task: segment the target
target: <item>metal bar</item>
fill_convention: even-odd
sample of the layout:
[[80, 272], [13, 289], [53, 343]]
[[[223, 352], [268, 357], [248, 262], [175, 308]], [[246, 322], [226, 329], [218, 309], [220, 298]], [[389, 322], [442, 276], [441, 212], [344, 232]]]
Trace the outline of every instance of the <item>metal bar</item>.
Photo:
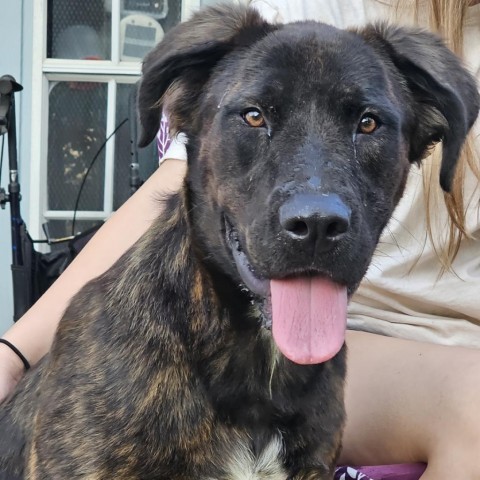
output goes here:
[[118, 64], [120, 61], [120, 29], [121, 9], [120, 0], [112, 0], [111, 21], [111, 59], [113, 64], [118, 68]]
[[[72, 220], [74, 214], [73, 210], [48, 210], [44, 212], [44, 218], [48, 220]], [[106, 212], [102, 211], [77, 211], [76, 216], [76, 220], [103, 220], [107, 217]]]
[[141, 73], [141, 62], [123, 62], [116, 64], [111, 61], [81, 60], [47, 59], [43, 65], [43, 73], [85, 74], [92, 75], [114, 75], [139, 76]]
[[[114, 182], [114, 178], [115, 142], [115, 137], [112, 137], [107, 143], [105, 147], [105, 164], [104, 197], [104, 210], [107, 216], [111, 214], [113, 210]], [[107, 123], [106, 127], [107, 137], [116, 129], [116, 101], [117, 85], [115, 81], [111, 80], [108, 84], [107, 117]]]
[[46, 157], [47, 149], [46, 140], [48, 136], [47, 128], [48, 120], [48, 83], [42, 72], [42, 67], [46, 54], [46, 30], [47, 0], [41, 0], [33, 2], [33, 38], [38, 48], [33, 48], [32, 68], [31, 117], [30, 127], [31, 135], [30, 166], [29, 201], [28, 218], [29, 231], [34, 238], [43, 238], [43, 231], [41, 226], [43, 209], [46, 205]]

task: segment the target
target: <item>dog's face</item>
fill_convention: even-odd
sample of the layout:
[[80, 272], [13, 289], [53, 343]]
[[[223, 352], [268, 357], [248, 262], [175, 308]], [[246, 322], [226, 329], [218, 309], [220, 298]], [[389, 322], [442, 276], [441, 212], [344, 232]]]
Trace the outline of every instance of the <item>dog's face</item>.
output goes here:
[[[265, 23], [253, 11], [219, 8], [200, 13], [190, 22], [188, 34], [182, 25], [147, 58], [140, 98], [140, 111], [145, 129], [144, 144], [158, 128], [158, 111], [146, 111], [166, 92], [164, 100], [175, 128], [186, 131], [190, 139], [187, 189], [192, 228], [200, 253], [235, 285], [246, 287], [254, 299], [272, 298], [273, 331], [282, 352], [298, 363], [315, 363], [332, 357], [343, 343], [347, 294], [352, 293], [366, 272], [379, 237], [403, 191], [410, 163], [420, 161], [431, 143], [443, 138], [445, 142], [441, 181], [444, 188], [449, 189], [458, 152], [479, 108], [475, 85], [456, 59], [437, 39], [425, 33], [370, 27], [361, 32], [346, 32], [313, 21], [276, 27]], [[304, 342], [326, 344], [325, 348], [300, 346]], [[436, 60], [421, 58], [435, 53]], [[268, 325], [270, 314], [266, 312], [264, 320]], [[427, 61], [428, 69], [418, 66]]]
[[[222, 269], [254, 290], [262, 286], [248, 275], [260, 279], [278, 279], [292, 276], [322, 275], [353, 290], [364, 275], [379, 236], [400, 196], [410, 164], [404, 131], [412, 116], [405, 108], [405, 96], [396, 79], [390, 77], [379, 57], [355, 35], [318, 24], [291, 24], [260, 41], [247, 51], [229, 59], [226, 68], [219, 67], [202, 101], [200, 115], [203, 124], [199, 136], [199, 150], [189, 176], [193, 203], [203, 214], [192, 216], [208, 247], [222, 265]], [[242, 268], [242, 262], [248, 262], [248, 268]], [[203, 230], [202, 225], [216, 226]]]

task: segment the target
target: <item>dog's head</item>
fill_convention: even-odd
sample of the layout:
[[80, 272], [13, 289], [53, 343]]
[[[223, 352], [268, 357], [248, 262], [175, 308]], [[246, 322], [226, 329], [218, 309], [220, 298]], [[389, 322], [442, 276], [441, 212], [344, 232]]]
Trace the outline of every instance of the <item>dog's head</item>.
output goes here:
[[186, 184], [192, 230], [199, 250], [213, 267], [226, 276], [225, 282], [248, 290], [254, 298], [272, 298], [274, 338], [284, 355], [300, 363], [314, 363], [332, 357], [342, 345], [345, 326], [346, 300], [363, 278], [381, 233], [402, 194], [410, 164], [420, 162], [433, 142], [443, 140], [443, 156], [440, 181], [445, 191], [450, 188], [461, 145], [478, 112], [479, 100], [474, 80], [438, 38], [424, 31], [374, 25], [358, 31], [344, 31], [311, 21], [278, 26], [266, 23], [254, 10], [216, 6], [196, 14], [193, 19], [175, 28], [145, 59], [139, 97], [139, 109], [143, 132], [140, 144], [147, 145], [157, 133], [162, 108], [166, 108], [174, 130], [188, 133], [189, 171]]

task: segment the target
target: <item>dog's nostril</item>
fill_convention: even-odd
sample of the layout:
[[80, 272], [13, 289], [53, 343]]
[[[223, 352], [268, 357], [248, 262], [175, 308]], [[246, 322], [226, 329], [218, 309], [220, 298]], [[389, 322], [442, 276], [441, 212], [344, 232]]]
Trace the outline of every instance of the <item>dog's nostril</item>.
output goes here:
[[333, 239], [341, 235], [347, 231], [349, 227], [349, 222], [348, 218], [342, 217], [337, 217], [333, 219], [328, 219], [331, 221], [326, 224], [325, 233], [326, 238]]
[[284, 226], [285, 230], [294, 235], [300, 238], [306, 238], [309, 233], [309, 229], [308, 224], [304, 221], [296, 219], [291, 219], [293, 220], [286, 221]]

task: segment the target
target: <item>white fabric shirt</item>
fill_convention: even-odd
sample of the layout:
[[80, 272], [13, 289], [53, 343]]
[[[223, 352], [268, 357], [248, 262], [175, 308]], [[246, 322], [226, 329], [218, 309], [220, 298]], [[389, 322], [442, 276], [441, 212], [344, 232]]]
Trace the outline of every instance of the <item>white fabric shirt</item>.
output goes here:
[[[405, 193], [394, 213], [393, 218], [384, 232], [367, 275], [350, 303], [348, 328], [387, 335], [445, 344], [453, 344], [480, 348], [480, 213], [478, 207], [480, 200], [480, 193], [473, 178], [467, 181], [465, 198], [473, 198], [467, 217], [467, 228], [478, 240], [464, 239], [453, 266], [454, 272], [447, 272], [439, 277], [441, 267], [431, 243], [427, 240], [422, 171], [413, 165], [407, 184]], [[385, 0], [251, 0], [251, 4], [269, 21], [284, 23], [307, 19], [321, 21], [342, 28], [361, 25], [378, 20], [393, 20], [395, 9]], [[480, 77], [480, 4], [469, 8], [465, 30], [465, 63], [475, 76]], [[438, 220], [434, 226], [434, 236], [439, 239], [446, 234], [447, 213], [441, 199]], [[480, 121], [474, 127], [477, 151], [480, 151]], [[396, 19], [407, 23], [407, 17]], [[167, 158], [172, 156], [168, 151]]]

